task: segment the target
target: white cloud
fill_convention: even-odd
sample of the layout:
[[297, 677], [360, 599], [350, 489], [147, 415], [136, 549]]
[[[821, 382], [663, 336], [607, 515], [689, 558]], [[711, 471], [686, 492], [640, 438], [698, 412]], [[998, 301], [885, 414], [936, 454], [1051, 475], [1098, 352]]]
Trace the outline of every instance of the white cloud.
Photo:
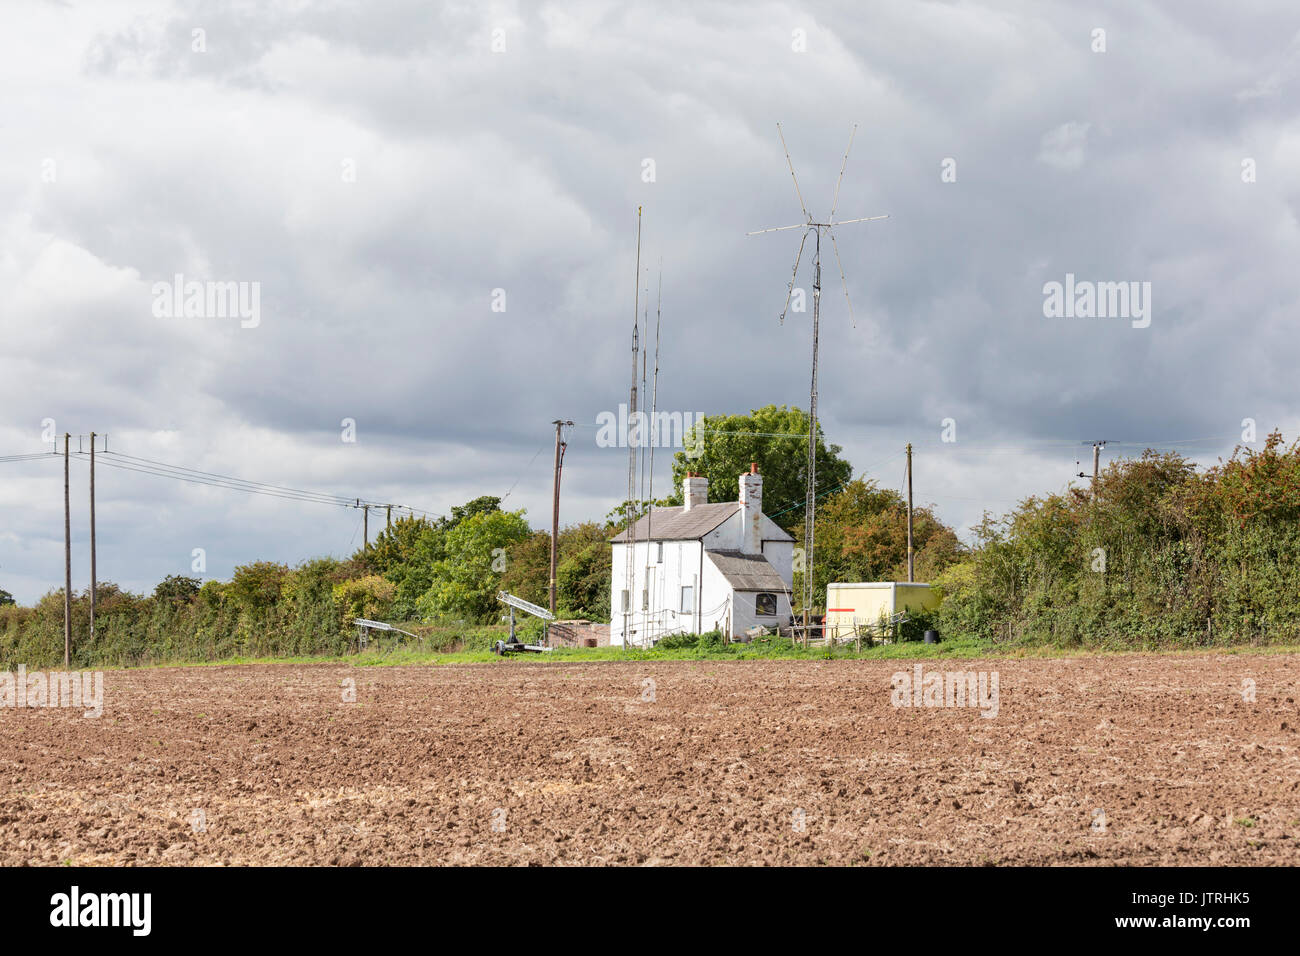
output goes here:
[[1040, 142], [1038, 160], [1059, 170], [1070, 171], [1081, 168], [1085, 161], [1088, 133], [1092, 124], [1085, 122], [1071, 121], [1062, 124], [1044, 134]]

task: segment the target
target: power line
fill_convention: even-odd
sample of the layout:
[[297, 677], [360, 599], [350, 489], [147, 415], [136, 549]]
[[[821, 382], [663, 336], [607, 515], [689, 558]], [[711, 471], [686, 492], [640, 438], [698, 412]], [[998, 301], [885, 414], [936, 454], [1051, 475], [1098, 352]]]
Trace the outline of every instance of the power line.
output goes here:
[[[788, 432], [772, 433], [718, 429], [703, 429], [693, 426], [684, 430], [694, 435], [727, 435], [784, 438], [807, 440], [809, 434]], [[597, 429], [609, 427], [607, 423], [583, 423], [575, 423], [574, 427], [583, 428], [593, 428]], [[676, 413], [664, 412], [655, 414], [671, 415]]]
[[[1157, 447], [1219, 443], [1241, 443], [1240, 435], [1227, 435], [1187, 439], [1157, 440], [1109, 440], [1108, 444], [1132, 447]], [[701, 429], [695, 427], [687, 429], [691, 435], [728, 435], [740, 437], [762, 437], [807, 440], [809, 434], [789, 432], [774, 433], [742, 430], [718, 429]], [[1018, 450], [1037, 445], [1055, 445], [1074, 446], [1082, 442], [1087, 443], [1091, 441], [1077, 438], [1033, 438], [996, 446], [1010, 450]], [[947, 442], [938, 439], [930, 442], [914, 442], [914, 444], [929, 444], [942, 445], [958, 450], [969, 447], [982, 447], [988, 451], [988, 445], [977, 439], [963, 439], [959, 442]], [[576, 423], [575, 428], [607, 428], [609, 424], [599, 423]], [[990, 442], [1000, 442], [1002, 439], [989, 439]]]
[[57, 452], [45, 452], [43, 453], [34, 453], [4, 456], [0, 456], [0, 462], [11, 462], [46, 459], [50, 460], [57, 459], [61, 455]]
[[101, 459], [100, 464], [108, 467], [177, 480], [189, 483], [240, 491], [288, 500], [303, 501], [349, 507], [353, 507], [355, 499], [341, 500], [305, 494], [285, 493], [262, 487], [227, 482], [133, 463], [108, 461]]
[[102, 459], [98, 463], [103, 466], [145, 474], [157, 477], [169, 478], [189, 483], [221, 488], [288, 500], [331, 505], [342, 507], [357, 507], [352, 499], [346, 501], [329, 499], [307, 495], [287, 494], [260, 488], [210, 480], [154, 468], [137, 466], [133, 464], [107, 461]]
[[[98, 462], [104, 466], [203, 485], [282, 499], [354, 508], [392, 506], [409, 514], [438, 519], [440, 514], [407, 506], [250, 480], [115, 452], [103, 451]], [[1076, 445], [1081, 440], [1062, 438], [1040, 438], [996, 445], [983, 445], [977, 440], [964, 439], [960, 442], [943, 443], [947, 450], [978, 450], [986, 453], [1013, 453], [1044, 445]], [[1211, 444], [1240, 443], [1239, 435], [1145, 441], [1127, 440], [1107, 442], [1113, 446], [1131, 448], [1153, 448]], [[779, 433], [695, 428], [695, 434], [804, 440], [807, 433]], [[57, 451], [0, 455], [0, 463], [58, 460], [61, 456]], [[806, 501], [793, 503], [769, 516], [775, 517], [806, 505]], [[865, 468], [859, 477], [899, 456], [900, 452]], [[846, 485], [839, 485], [816, 495], [817, 500], [842, 489]], [[605, 427], [594, 423], [575, 423], [574, 427]], [[534, 454], [524, 472], [535, 462], [544, 447]], [[87, 458], [87, 452], [73, 452], [72, 457]], [[512, 492], [522, 477], [522, 472], [506, 495]], [[122, 460], [109, 462], [104, 456]], [[940, 496], [957, 500], [956, 496]]]
[[532, 457], [502, 498], [500, 503], [504, 503], [517, 486], [529, 469], [540, 455], [545, 449], [547, 445], [542, 445]]
[[[350, 508], [381, 507], [393, 507], [426, 517], [439, 518], [440, 514], [404, 505], [301, 489], [244, 479], [115, 452], [101, 452], [97, 462], [104, 466], [194, 484], [220, 488], [280, 499]], [[53, 452], [39, 455], [23, 456], [8, 456], [0, 461], [56, 456]], [[72, 456], [84, 459], [89, 458], [86, 452], [75, 452]]]
[[[815, 496], [820, 499], [844, 489], [854, 481], [861, 480], [866, 477], [868, 473], [888, 463], [905, 454], [905, 451], [900, 451], [868, 466], [859, 474], [857, 478], [825, 490]], [[805, 501], [801, 500], [793, 503], [779, 511], [768, 514], [768, 518], [775, 518], [790, 511], [807, 506]]]
[[317, 498], [352, 504], [356, 501], [355, 496], [344, 496], [310, 491], [233, 477], [171, 464], [115, 452], [105, 452], [116, 458], [121, 458], [130, 462], [187, 475], [198, 476], [209, 479]]

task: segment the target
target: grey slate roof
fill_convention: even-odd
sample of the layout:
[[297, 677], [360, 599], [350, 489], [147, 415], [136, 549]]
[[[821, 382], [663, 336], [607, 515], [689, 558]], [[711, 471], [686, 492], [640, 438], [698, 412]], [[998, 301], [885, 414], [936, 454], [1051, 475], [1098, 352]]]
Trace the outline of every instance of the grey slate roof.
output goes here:
[[[716, 528], [737, 512], [740, 506], [738, 502], [696, 504], [688, 513], [683, 507], [655, 508], [650, 515], [644, 516], [635, 523], [632, 530], [635, 540], [697, 540]], [[619, 543], [629, 541], [627, 529], [612, 538], [612, 542]]]
[[723, 575], [736, 591], [760, 591], [783, 592], [786, 588], [786, 584], [771, 563], [762, 554], [750, 554], [729, 550], [705, 551], [706, 557]]

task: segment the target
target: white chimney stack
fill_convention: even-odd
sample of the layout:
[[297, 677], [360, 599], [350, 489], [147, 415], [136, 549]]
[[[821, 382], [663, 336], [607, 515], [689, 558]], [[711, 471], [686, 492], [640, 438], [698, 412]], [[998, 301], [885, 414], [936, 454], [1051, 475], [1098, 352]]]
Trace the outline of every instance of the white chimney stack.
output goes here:
[[742, 522], [741, 539], [741, 549], [742, 553], [760, 554], [762, 550], [762, 476], [758, 474], [756, 464], [752, 463], [750, 472], [739, 476], [739, 499]]
[[708, 499], [708, 479], [692, 472], [688, 472], [682, 483], [684, 511], [689, 511], [695, 506], [707, 503]]

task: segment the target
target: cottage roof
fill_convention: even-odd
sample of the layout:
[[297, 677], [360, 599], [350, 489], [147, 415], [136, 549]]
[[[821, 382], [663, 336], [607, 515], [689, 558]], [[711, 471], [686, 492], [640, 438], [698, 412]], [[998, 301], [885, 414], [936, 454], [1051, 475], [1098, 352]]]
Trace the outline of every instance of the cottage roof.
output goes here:
[[[651, 514], [641, 517], [632, 528], [632, 536], [636, 541], [657, 540], [697, 540], [712, 531], [736, 513], [740, 506], [738, 502], [723, 502], [698, 504], [687, 510], [683, 507], [654, 508]], [[626, 529], [611, 539], [615, 543], [625, 543], [630, 540]]]
[[729, 550], [705, 551], [707, 558], [727, 580], [735, 591], [768, 591], [781, 592], [786, 590], [786, 586], [779, 573], [764, 555]]

